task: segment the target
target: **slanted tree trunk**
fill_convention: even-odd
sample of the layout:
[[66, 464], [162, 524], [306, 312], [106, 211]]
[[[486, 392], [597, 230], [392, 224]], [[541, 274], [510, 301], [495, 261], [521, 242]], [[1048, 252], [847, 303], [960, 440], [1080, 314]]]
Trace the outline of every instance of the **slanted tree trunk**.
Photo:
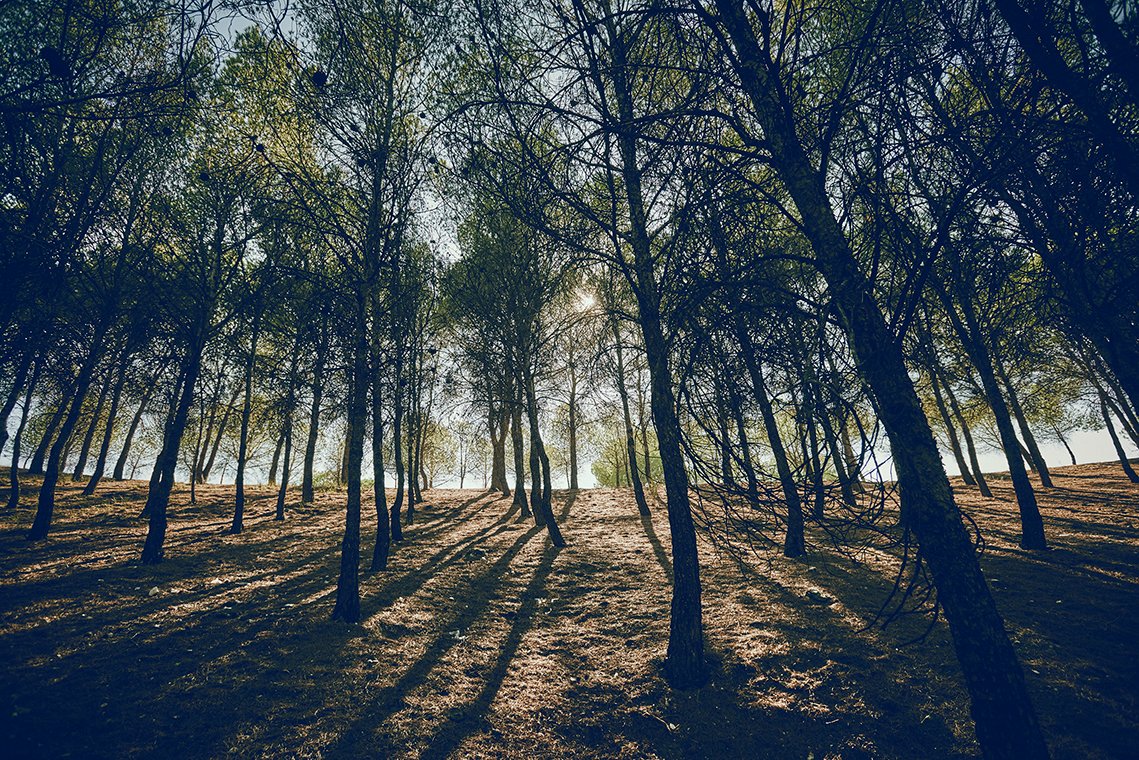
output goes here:
[[960, 312], [945, 289], [935, 286], [952, 324], [977, 371], [995, 419], [1016, 495], [1021, 521], [1021, 548], [1035, 550], [1047, 549], [1042, 519], [1033, 489], [1019, 448], [1020, 444], [1012, 425], [1012, 419], [997, 381], [991, 353], [986, 343], [969, 295], [960, 287], [957, 292]]
[[60, 403], [50, 419], [42, 437], [32, 457], [29, 467], [29, 474], [43, 474], [46, 459], [52, 443], [56, 438], [56, 434], [70, 406], [68, 398], [74, 399], [76, 383], [73, 379], [63, 391]]
[[71, 482], [77, 482], [82, 480], [95, 434], [99, 427], [107, 397], [111, 390], [114, 376], [113, 368], [108, 367], [103, 383], [100, 386], [99, 394], [88, 425], [82, 441], [76, 464], [71, 476]]
[[12, 411], [19, 399], [32, 365], [35, 354], [34, 349], [30, 348], [24, 352], [3, 405], [0, 409], [0, 452], [1, 454], [9, 437], [8, 428], [8, 421]]
[[1139, 483], [1139, 475], [1131, 465], [1121, 441], [1115, 429], [1104, 393], [1100, 390], [1100, 411], [1122, 469], [1131, 483]]
[[285, 437], [284, 425], [282, 423], [282, 428], [277, 438], [274, 448], [268, 475], [268, 485], [273, 486], [277, 486], [278, 470]]
[[125, 469], [136, 432], [157, 385], [157, 377], [144, 389], [142, 398], [132, 419], [125, 436], [123, 446], [116, 461], [112, 476], [113, 480], [120, 481], [124, 479]]
[[1009, 403], [1022, 435], [1029, 457], [1029, 461], [1033, 464], [1044, 487], [1051, 488], [1053, 484], [1047, 464], [1032, 433], [1025, 413], [1017, 395], [1015, 388], [1008, 375], [998, 354], [993, 352], [994, 368], [1001, 382], [1004, 386]]
[[945, 428], [952, 452], [964, 483], [968, 486], [973, 486], [977, 483], [966, 461], [954, 426], [948, 410], [945, 404], [935, 372], [930, 372], [929, 377], [934, 400]]
[[756, 356], [754, 346], [742, 316], [737, 313], [734, 320], [735, 333], [753, 388], [754, 395], [760, 410], [780, 481], [788, 516], [788, 525], [784, 545], [784, 556], [799, 557], [805, 553], [805, 542], [801, 503], [795, 478], [789, 463], [763, 377], [762, 369]]
[[118, 379], [114, 386], [103, 435], [93, 474], [83, 490], [83, 494], [89, 496], [94, 494], [104, 474], [114, 431], [114, 424], [118, 414], [123, 390], [127, 374], [127, 354], [125, 350], [120, 360], [119, 375]]
[[10, 483], [8, 505], [8, 509], [14, 509], [19, 505], [20, 492], [19, 469], [23, 434], [29, 415], [34, 390], [38, 382], [42, 368], [42, 362], [36, 362], [35, 368], [26, 386], [21, 413], [16, 432], [13, 438], [12, 458], [10, 472]]
[[202, 356], [207, 338], [209, 310], [204, 310], [195, 326], [180, 373], [180, 392], [176, 392], [172, 413], [164, 430], [163, 443], [156, 463], [144, 512], [148, 517], [148, 529], [141, 558], [142, 564], [159, 564], [164, 558], [164, 543], [167, 525], [167, 511], [180, 447], [194, 399], [195, 387], [201, 371]]
[[803, 229], [816, 255], [818, 265], [846, 327], [859, 369], [875, 396], [880, 417], [887, 431], [902, 493], [902, 520], [917, 538], [946, 615], [968, 691], [981, 750], [994, 757], [1047, 758], [1047, 748], [1026, 687], [1023, 672], [978, 563], [972, 542], [953, 499], [934, 439], [903, 360], [901, 347], [891, 334], [826, 195], [822, 173], [813, 166], [796, 133], [796, 117], [786, 104], [777, 65], [757, 40], [741, 0], [714, 0], [718, 17], [741, 65], [734, 67], [762, 129], [774, 169], [781, 179], [800, 215]]
[[[201, 482], [208, 482], [211, 473], [224, 436], [228, 428], [228, 423], [241, 391], [239, 386], [226, 404], [211, 447], [208, 459], [201, 471]], [[224, 480], [224, 467], [223, 472], [219, 479], [219, 483]]]
[[72, 399], [65, 417], [49, 454], [40, 491], [35, 518], [27, 536], [28, 540], [42, 540], [48, 536], [55, 507], [54, 494], [62, 468], [64, 450], [78, 420], [98, 362], [101, 357], [110, 317], [107, 313], [101, 319], [97, 326], [91, 345], [78, 372], [74, 386]]
[[982, 496], [989, 498], [993, 496], [979, 464], [979, 460], [975, 444], [972, 435], [948, 378], [942, 374], [940, 367], [935, 366], [934, 371], [940, 375], [947, 400], [948, 400], [952, 414], [961, 430], [965, 442], [971, 468], [976, 482]]

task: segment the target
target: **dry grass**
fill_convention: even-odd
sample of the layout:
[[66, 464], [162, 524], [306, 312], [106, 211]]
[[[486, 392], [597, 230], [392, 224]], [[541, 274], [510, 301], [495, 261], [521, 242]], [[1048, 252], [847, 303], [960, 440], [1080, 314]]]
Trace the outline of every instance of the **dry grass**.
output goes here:
[[[854, 565], [816, 546], [806, 561], [789, 561], [765, 551], [745, 565], [704, 545], [705, 626], [716, 667], [711, 685], [688, 693], [669, 692], [658, 675], [667, 635], [669, 540], [663, 509], [643, 522], [626, 491], [559, 492], [556, 498], [570, 546], [556, 551], [541, 532], [507, 512], [509, 501], [471, 492], [435, 491], [396, 550], [389, 572], [363, 575], [364, 626], [351, 627], [329, 622], [337, 566], [342, 499], [333, 494], [275, 524], [268, 491], [255, 491], [245, 534], [227, 536], [232, 489], [206, 486], [194, 507], [177, 491], [165, 564], [155, 568], [136, 564], [146, 526], [139, 518], [145, 483], [107, 483], [99, 499], [85, 500], [70, 486], [62, 491], [55, 529], [47, 543], [29, 546], [22, 538], [30, 506], [0, 516], [0, 754], [5, 756], [512, 757], [940, 757], [976, 755], [959, 673], [943, 626], [922, 643], [901, 647], [921, 621], [864, 630], [893, 581], [887, 563]], [[990, 544], [983, 561], [1020, 653], [1053, 751], [1059, 757], [1134, 757], [1138, 746], [1139, 531], [1134, 524], [1139, 495], [1110, 465], [1059, 468], [1056, 489], [1041, 494], [1052, 551], [1037, 556], [1018, 550], [1015, 509], [1008, 481], [995, 480], [996, 500], [959, 487], [959, 502], [977, 518]], [[831, 605], [808, 597], [811, 588], [835, 600]]]

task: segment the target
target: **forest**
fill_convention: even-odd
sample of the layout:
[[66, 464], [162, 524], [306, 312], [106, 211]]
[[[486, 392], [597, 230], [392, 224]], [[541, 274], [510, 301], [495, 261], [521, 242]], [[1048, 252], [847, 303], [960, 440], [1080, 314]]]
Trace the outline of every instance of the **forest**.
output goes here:
[[1117, 0], [9, 0], [0, 5], [0, 552], [0, 754], [12, 757], [422, 757], [1125, 758], [1139, 753], [1139, 6]]

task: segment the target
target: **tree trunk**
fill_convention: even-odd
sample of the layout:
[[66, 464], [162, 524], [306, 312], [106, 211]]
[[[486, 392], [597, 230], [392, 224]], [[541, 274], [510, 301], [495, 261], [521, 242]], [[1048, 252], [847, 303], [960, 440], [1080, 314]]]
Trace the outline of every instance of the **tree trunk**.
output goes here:
[[117, 417], [127, 373], [127, 357], [125, 351], [119, 366], [119, 377], [114, 386], [110, 405], [103, 435], [93, 474], [83, 490], [83, 494], [88, 496], [93, 495], [104, 474], [114, 430], [114, 423]]
[[980, 466], [975, 444], [972, 435], [948, 378], [942, 374], [939, 365], [933, 368], [941, 377], [945, 394], [950, 406], [951, 411], [961, 430], [965, 442], [971, 468], [976, 482], [982, 496], [989, 498], [994, 497], [988, 485]]
[[29, 474], [43, 474], [45, 462], [52, 443], [56, 439], [56, 434], [69, 408], [68, 398], [74, 399], [76, 385], [74, 379], [63, 391], [59, 405], [53, 414], [35, 451], [29, 466]]
[[730, 392], [731, 404], [741, 451], [743, 468], [747, 484], [748, 502], [753, 507], [758, 507], [759, 493], [758, 482], [750, 450], [750, 444], [746, 429], [746, 424], [740, 400], [734, 386]]
[[284, 424], [277, 438], [272, 455], [268, 477], [268, 485], [273, 486], [277, 486], [278, 470], [285, 437]]
[[359, 294], [353, 330], [353, 356], [348, 407], [348, 432], [346, 446], [348, 453], [347, 492], [345, 530], [341, 548], [341, 555], [335, 605], [330, 617], [349, 623], [357, 623], [360, 619], [359, 573], [361, 506], [361, 475], [363, 452], [363, 442], [368, 411], [368, 353], [369, 349], [364, 296]]
[[77, 482], [82, 480], [96, 431], [99, 429], [99, 423], [102, 417], [102, 412], [113, 383], [114, 374], [112, 368], [108, 368], [106, 375], [102, 384], [88, 425], [83, 437], [77, 461], [71, 476], [71, 482]]
[[496, 409], [495, 404], [488, 388], [488, 426], [491, 442], [492, 458], [490, 484], [490, 490], [498, 491], [507, 496], [511, 493], [506, 477], [505, 444], [507, 434], [508, 418], [505, 401]]
[[1121, 467], [1131, 483], [1139, 483], [1139, 476], [1130, 463], [1123, 446], [1113, 424], [1110, 413], [1107, 406], [1106, 399], [1101, 390], [1100, 395], [1100, 409], [1107, 429], [1121, 466]]
[[101, 355], [106, 331], [105, 323], [110, 320], [105, 318], [98, 326], [90, 348], [78, 373], [74, 384], [72, 400], [58, 434], [49, 454], [39, 495], [37, 510], [33, 523], [27, 535], [28, 540], [42, 540], [48, 535], [55, 505], [54, 494], [63, 464], [63, 454], [67, 443], [79, 418], [82, 406], [90, 386], [96, 366]]
[[[371, 357], [372, 361], [371, 390], [373, 485], [374, 501], [377, 520], [377, 532], [370, 567], [372, 571], [386, 571], [391, 545], [391, 519], [387, 505], [383, 450], [382, 363], [377, 337], [373, 336]], [[378, 302], [373, 301], [373, 315], [377, 324], [381, 315]]]
[[820, 268], [846, 326], [859, 369], [877, 399], [880, 418], [886, 428], [903, 494], [903, 520], [919, 541], [946, 616], [971, 699], [978, 740], [986, 755], [1022, 759], [1047, 757], [1047, 749], [1026, 688], [1023, 672], [979, 565], [972, 543], [953, 499], [933, 436], [903, 361], [902, 350], [889, 330], [831, 207], [820, 172], [813, 167], [796, 134], [794, 113], [784, 110], [775, 64], [758, 43], [740, 0], [714, 0], [721, 20], [742, 64], [735, 68], [762, 128], [775, 171], [779, 174], [800, 214], [804, 232], [813, 247]]
[[994, 368], [1006, 391], [1008, 401], [1021, 432], [1031, 461], [1034, 465], [1044, 487], [1049, 488], [1053, 486], [1047, 464], [1031, 431], [1024, 411], [1019, 401], [1015, 388], [1005, 370], [998, 354], [994, 352], [993, 356]]
[[112, 476], [114, 480], [119, 481], [124, 479], [125, 468], [136, 432], [150, 400], [157, 385], [157, 377], [153, 382], [149, 383], [145, 389], [142, 398], [125, 435], [123, 446], [115, 465]]
[[396, 349], [394, 370], [396, 381], [394, 393], [393, 416], [393, 452], [396, 470], [396, 494], [392, 505], [390, 524], [392, 542], [402, 541], [402, 533], [401, 510], [405, 493], [405, 475], [402, 448], [403, 389], [405, 382], [402, 371], [402, 348], [397, 345]]
[[634, 126], [636, 122], [631, 85], [628, 81], [624, 46], [611, 15], [606, 22], [613, 58], [612, 75], [620, 123], [616, 136], [629, 223], [628, 242], [633, 255], [631, 286], [636, 298], [651, 386], [650, 403], [656, 427], [664, 478], [673, 557], [673, 590], [670, 619], [670, 634], [664, 669], [667, 680], [674, 688], [689, 688], [704, 684], [708, 674], [704, 651], [699, 560], [689, 495], [689, 483], [681, 442], [681, 429], [677, 414], [666, 340], [661, 315], [661, 298], [658, 288], [644, 200]]
[[179, 450], [194, 399], [194, 392], [201, 368], [202, 355], [206, 341], [207, 325], [200, 323], [188, 350], [182, 375], [180, 396], [177, 397], [171, 418], [164, 432], [163, 445], [156, 464], [144, 512], [148, 517], [148, 529], [141, 558], [142, 564], [159, 564], [164, 558], [164, 542], [167, 525], [167, 513], [170, 495], [173, 485]]
[[555, 547], [564, 547], [566, 544], [552, 510], [551, 495], [552, 491], [549, 461], [540, 432], [538, 416], [538, 406], [534, 379], [529, 369], [524, 369], [524, 381], [529, 419], [530, 439], [532, 458], [537, 457], [538, 470], [535, 474], [535, 484], [532, 492], [539, 495], [537, 501], [532, 505], [538, 524], [546, 527], [551, 541]]
[[513, 398], [511, 404], [511, 438], [513, 454], [515, 478], [515, 483], [512, 507], [519, 507], [521, 519], [529, 518], [531, 514], [526, 494], [525, 487], [524, 445], [521, 424], [521, 403], [517, 393], [513, 393]]
[[948, 410], [945, 404], [935, 372], [930, 372], [929, 378], [935, 403], [947, 434], [951, 449], [963, 481], [968, 486], [974, 486], [977, 482], [973, 476], [966, 461], [954, 426]]
[[[19, 366], [13, 378], [9, 392], [0, 411], [0, 452], [1, 454], [8, 439], [8, 421], [11, 413], [19, 399], [25, 383], [35, 355], [34, 351], [30, 348], [24, 352]], [[26, 417], [26, 412], [21, 414]]]
[[42, 367], [41, 361], [37, 363], [25, 390], [22, 409], [17, 429], [13, 441], [12, 461], [10, 471], [10, 488], [9, 492], [8, 509], [15, 509], [19, 503], [20, 494], [19, 465], [23, 434], [29, 415], [34, 390], [38, 382]]
[[[201, 482], [208, 482], [211, 473], [225, 433], [228, 427], [228, 423], [241, 390], [237, 388], [226, 405], [216, 431], [207, 461], [201, 471]], [[224, 480], [224, 467], [222, 477], [219, 478], [219, 483]]]
[[285, 510], [291, 463], [293, 431], [293, 411], [290, 406], [285, 415], [284, 426], [284, 433], [283, 456], [280, 475], [280, 481], [276, 504], [275, 519], [282, 522], [285, 518]]
[[1021, 548], [1033, 550], [1047, 549], [1042, 519], [1032, 486], [1019, 449], [1020, 444], [1014, 431], [1010, 414], [998, 384], [990, 351], [985, 341], [969, 296], [960, 288], [958, 292], [961, 309], [960, 314], [946, 291], [935, 285], [951, 322], [977, 371], [996, 422], [1017, 499], [1021, 522]]
[[302, 503], [309, 504], [314, 501], [314, 474], [315, 456], [319, 433], [320, 417], [325, 381], [324, 376], [327, 346], [326, 335], [327, 318], [323, 322], [314, 367], [311, 402], [302, 474]]
[[568, 485], [570, 490], [579, 490], [578, 469], [577, 430], [577, 380], [573, 365], [571, 365], [570, 391], [568, 405], [568, 432], [569, 464]]
[[248, 442], [252, 405], [253, 374], [255, 367], [261, 322], [259, 314], [254, 316], [250, 341], [250, 351], [245, 365], [244, 378], [244, 387], [239, 442], [239, 447], [235, 481], [235, 506], [233, 518], [229, 533], [236, 534], [242, 533], [245, 501], [245, 476], [248, 458]]
[[632, 464], [629, 468], [629, 473], [639, 514], [643, 516], [650, 516], [651, 512], [648, 506], [637, 465], [637, 456], [627, 388], [623, 347], [619, 326], [615, 315], [611, 312], [609, 316], [610, 327], [615, 343], [617, 366], [617, 385], [621, 402], [623, 417], [627, 461]]
[[784, 544], [784, 556], [797, 557], [805, 555], [805, 542], [802, 509], [796, 481], [788, 460], [762, 374], [762, 369], [755, 354], [754, 345], [742, 317], [737, 313], [734, 319], [735, 332], [753, 388], [755, 398], [759, 407], [775, 463], [787, 509], [788, 526]]

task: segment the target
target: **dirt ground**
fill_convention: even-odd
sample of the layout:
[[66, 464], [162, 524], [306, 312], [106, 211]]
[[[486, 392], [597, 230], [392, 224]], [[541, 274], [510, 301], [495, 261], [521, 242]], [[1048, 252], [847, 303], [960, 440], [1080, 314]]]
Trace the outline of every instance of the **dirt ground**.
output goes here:
[[[706, 637], [716, 665], [710, 685], [690, 692], [670, 692], [658, 675], [668, 631], [669, 534], [662, 505], [644, 522], [625, 491], [556, 492], [556, 505], [569, 545], [557, 551], [542, 531], [508, 513], [509, 500], [470, 491], [432, 491], [385, 572], [362, 574], [364, 624], [352, 627], [329, 621], [338, 562], [343, 497], [332, 493], [274, 523], [268, 490], [255, 490], [243, 535], [227, 536], [232, 488], [203, 487], [196, 507], [178, 486], [164, 565], [140, 567], [145, 483], [107, 483], [97, 499], [86, 500], [70, 485], [62, 491], [53, 535], [42, 545], [24, 542], [36, 493], [29, 488], [23, 507], [0, 517], [0, 757], [615, 757], [926, 758], [976, 755], [965, 694], [944, 625], [918, 643], [906, 644], [925, 627], [920, 619], [866, 629], [893, 584], [888, 562], [854, 564], [828, 550], [816, 535], [807, 560], [786, 561], [773, 549], [760, 549], [744, 563], [701, 538]], [[1017, 548], [1016, 510], [1009, 481], [995, 479], [993, 501], [957, 484], [959, 501], [976, 519], [988, 542], [983, 562], [1021, 659], [1052, 751], [1058, 758], [1139, 757], [1139, 487], [1129, 485], [1115, 465], [1057, 468], [1055, 488], [1040, 494], [1052, 551], [1033, 555]], [[369, 556], [375, 518], [365, 521], [365, 556]]]

